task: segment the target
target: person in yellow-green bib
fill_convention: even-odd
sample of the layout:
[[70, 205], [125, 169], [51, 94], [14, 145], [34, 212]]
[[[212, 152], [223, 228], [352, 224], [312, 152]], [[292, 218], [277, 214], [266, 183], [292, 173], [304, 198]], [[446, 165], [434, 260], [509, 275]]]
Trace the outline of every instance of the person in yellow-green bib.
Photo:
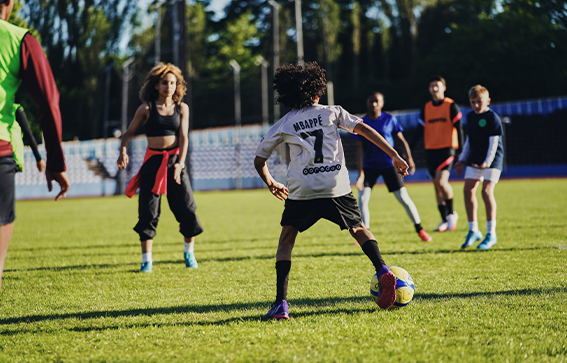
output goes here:
[[61, 144], [62, 137], [61, 116], [59, 105], [59, 95], [50, 66], [40, 44], [27, 30], [8, 23], [7, 21], [14, 7], [14, 0], [0, 0], [0, 287], [8, 248], [14, 227], [15, 215], [15, 174], [18, 168], [14, 156], [12, 141], [21, 138], [21, 132], [18, 128], [14, 128], [15, 118], [14, 102], [16, 92], [22, 82], [33, 102], [38, 106], [38, 120], [44, 135], [46, 151], [46, 177], [48, 188], [51, 192], [53, 180], [62, 188], [54, 200], [58, 200], [66, 195], [70, 185], [66, 172], [65, 161]]

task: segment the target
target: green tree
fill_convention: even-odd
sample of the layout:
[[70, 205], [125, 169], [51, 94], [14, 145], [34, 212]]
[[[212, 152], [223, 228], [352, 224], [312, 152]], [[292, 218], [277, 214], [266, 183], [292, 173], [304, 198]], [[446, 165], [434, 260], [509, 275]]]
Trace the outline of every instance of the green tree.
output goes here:
[[133, 0], [86, 0], [82, 1], [72, 0], [27, 0], [24, 8], [24, 17], [30, 25], [38, 31], [53, 71], [61, 96], [61, 110], [63, 118], [63, 139], [78, 137], [84, 139], [100, 136], [101, 130], [103, 91], [101, 79], [105, 68], [119, 50], [119, 40], [124, 21], [132, 11]]

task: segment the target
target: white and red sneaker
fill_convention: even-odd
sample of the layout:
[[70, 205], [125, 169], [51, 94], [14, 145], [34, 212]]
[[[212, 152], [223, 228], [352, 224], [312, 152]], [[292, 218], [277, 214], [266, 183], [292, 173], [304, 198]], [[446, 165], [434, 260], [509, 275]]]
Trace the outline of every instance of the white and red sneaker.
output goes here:
[[458, 215], [456, 211], [453, 211], [453, 213], [448, 215], [447, 218], [447, 225], [448, 223], [447, 230], [449, 231], [453, 231], [456, 229], [457, 225]]
[[442, 221], [437, 228], [437, 229], [433, 230], [436, 232], [444, 232], [448, 230], [448, 222], [446, 221]]

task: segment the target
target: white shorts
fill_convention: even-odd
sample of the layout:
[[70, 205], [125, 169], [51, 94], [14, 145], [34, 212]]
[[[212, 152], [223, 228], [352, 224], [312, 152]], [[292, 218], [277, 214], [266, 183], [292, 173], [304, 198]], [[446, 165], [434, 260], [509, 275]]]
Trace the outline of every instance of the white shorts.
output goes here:
[[470, 179], [482, 181], [485, 179], [494, 183], [498, 183], [501, 174], [501, 170], [495, 168], [479, 169], [467, 166], [465, 172], [464, 179]]

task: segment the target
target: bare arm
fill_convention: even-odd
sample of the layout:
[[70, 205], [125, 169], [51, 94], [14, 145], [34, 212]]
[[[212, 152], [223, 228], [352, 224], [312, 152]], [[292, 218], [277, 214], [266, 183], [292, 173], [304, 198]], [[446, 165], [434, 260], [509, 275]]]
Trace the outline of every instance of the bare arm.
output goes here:
[[178, 161], [175, 165], [174, 180], [179, 184], [181, 184], [181, 173], [184, 168], [180, 165], [184, 165], [187, 154], [188, 145], [189, 119], [189, 109], [187, 104], [181, 102], [181, 122], [179, 136], [179, 146], [180, 152], [179, 156]]
[[285, 200], [289, 193], [287, 187], [273, 179], [270, 173], [266, 163], [267, 159], [262, 157], [256, 156], [254, 161], [254, 165], [259, 175], [269, 188], [271, 193], [277, 198], [281, 200]]
[[402, 144], [409, 166], [409, 174], [412, 175], [415, 173], [415, 165], [408, 142], [406, 140], [402, 132], [397, 132], [396, 136], [400, 141]]
[[140, 126], [146, 121], [149, 116], [149, 106], [145, 103], [138, 108], [134, 117], [132, 121], [127, 130], [122, 137], [120, 148], [119, 157], [117, 162], [119, 169], [125, 169], [129, 161], [129, 158], [127, 154], [127, 148], [133, 136]]
[[409, 168], [408, 164], [402, 159], [394, 148], [377, 132], [372, 128], [365, 124], [361, 122], [356, 125], [354, 132], [358, 134], [363, 136], [373, 143], [378, 147], [384, 151], [387, 155], [391, 157], [393, 162], [394, 166], [399, 174], [403, 177], [408, 175], [407, 169]]

